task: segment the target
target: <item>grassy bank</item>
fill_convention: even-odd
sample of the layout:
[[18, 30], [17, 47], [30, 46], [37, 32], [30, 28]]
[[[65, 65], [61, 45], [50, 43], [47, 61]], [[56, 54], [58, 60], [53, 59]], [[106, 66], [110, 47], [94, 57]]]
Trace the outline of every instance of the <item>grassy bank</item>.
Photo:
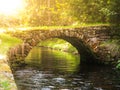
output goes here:
[[16, 38], [10, 36], [10, 35], [2, 33], [0, 33], [0, 78], [3, 78], [1, 79], [0, 80], [0, 90], [17, 90], [15, 84], [12, 74], [10, 67], [9, 67], [7, 62], [6, 61], [6, 54], [10, 47], [12, 47], [16, 45], [17, 44], [21, 43], [22, 41]]
[[10, 68], [6, 62], [2, 60], [0, 60], [0, 90], [17, 90], [16, 84], [15, 84], [13, 76]]
[[0, 54], [6, 54], [9, 48], [16, 45], [17, 44], [21, 43], [22, 41], [16, 38], [10, 36], [10, 35], [2, 33], [1, 35], [0, 33]]

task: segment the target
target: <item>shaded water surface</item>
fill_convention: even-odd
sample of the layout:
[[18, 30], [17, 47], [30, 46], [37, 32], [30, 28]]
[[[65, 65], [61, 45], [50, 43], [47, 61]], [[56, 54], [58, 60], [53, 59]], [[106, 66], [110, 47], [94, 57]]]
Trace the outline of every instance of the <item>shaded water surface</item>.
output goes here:
[[14, 76], [18, 89], [19, 90], [120, 90], [120, 77], [115, 70], [110, 67], [97, 66], [89, 65], [85, 65], [81, 64], [80, 66], [80, 60], [79, 56], [63, 52], [53, 50], [44, 48], [35, 47], [29, 54], [25, 62], [27, 64], [21, 67], [17, 67], [17, 69], [13, 72]]

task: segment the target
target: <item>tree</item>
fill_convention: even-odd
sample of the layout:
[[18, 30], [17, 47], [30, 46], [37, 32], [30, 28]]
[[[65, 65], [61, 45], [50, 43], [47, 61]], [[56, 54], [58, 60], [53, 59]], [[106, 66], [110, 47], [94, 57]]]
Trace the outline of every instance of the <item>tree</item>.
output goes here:
[[115, 26], [120, 26], [120, 0], [111, 0], [110, 11], [111, 9], [110, 22], [111, 24]]
[[68, 14], [69, 10], [69, 5], [67, 1], [68, 0], [26, 0], [27, 4], [26, 9], [25, 8], [24, 12], [21, 13], [20, 20], [21, 20], [20, 22], [28, 26], [42, 26], [46, 25], [44, 26], [60, 25], [69, 25], [72, 21], [71, 16]]
[[109, 12], [110, 14], [109, 9], [109, 5], [110, 1], [109, 3], [110, 0], [70, 0], [71, 7], [72, 11], [71, 13], [75, 18], [76, 16], [76, 18], [79, 22], [92, 23], [97, 23], [99, 22], [102, 23], [100, 22], [104, 23], [108, 22], [109, 19], [108, 18]]

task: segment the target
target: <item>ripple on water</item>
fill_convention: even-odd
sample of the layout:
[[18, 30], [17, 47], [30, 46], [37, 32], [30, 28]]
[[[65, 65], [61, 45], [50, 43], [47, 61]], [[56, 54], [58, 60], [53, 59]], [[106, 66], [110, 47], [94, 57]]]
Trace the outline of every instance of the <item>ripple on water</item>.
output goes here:
[[[15, 71], [14, 74], [17, 85], [19, 89], [20, 90], [120, 90], [120, 75], [116, 76], [117, 75], [116, 73], [114, 74], [112, 69], [107, 67], [105, 68], [106, 67], [90, 66], [86, 65], [82, 67], [81, 66], [77, 66], [79, 65], [77, 61], [79, 61], [69, 56], [68, 57], [70, 58], [66, 58], [67, 56], [63, 56], [65, 55], [57, 53], [52, 54], [53, 52], [51, 51], [48, 55], [47, 53], [49, 52], [44, 52], [38, 53], [41, 55], [32, 55], [36, 59], [31, 59], [35, 62], [30, 61], [25, 67], [26, 68], [21, 67], [23, 68], [20, 67], [20, 69]], [[37, 61], [36, 57], [38, 56], [39, 57]], [[49, 61], [48, 57], [52, 58]], [[74, 67], [72, 66], [76, 65], [76, 67]], [[71, 65], [71, 63], [74, 64], [74, 65]], [[40, 59], [42, 56], [42, 60]], [[56, 59], [57, 57], [57, 61]], [[70, 59], [72, 58], [72, 60]], [[60, 56], [57, 56], [58, 55]], [[73, 71], [70, 71], [71, 70]]]

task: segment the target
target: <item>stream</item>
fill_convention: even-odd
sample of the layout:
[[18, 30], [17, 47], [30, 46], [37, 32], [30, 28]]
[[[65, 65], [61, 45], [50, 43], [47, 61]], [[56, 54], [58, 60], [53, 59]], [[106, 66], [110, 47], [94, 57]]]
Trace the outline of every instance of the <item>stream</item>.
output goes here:
[[25, 62], [26, 64], [22, 66], [14, 66], [18, 68], [16, 69], [15, 69], [13, 73], [14, 77], [18, 90], [120, 90], [120, 74], [114, 68], [106, 66], [91, 65], [80, 63], [80, 59], [79, 55], [75, 55], [65, 52], [58, 51], [46, 48], [34, 47], [29, 54], [25, 59]]

